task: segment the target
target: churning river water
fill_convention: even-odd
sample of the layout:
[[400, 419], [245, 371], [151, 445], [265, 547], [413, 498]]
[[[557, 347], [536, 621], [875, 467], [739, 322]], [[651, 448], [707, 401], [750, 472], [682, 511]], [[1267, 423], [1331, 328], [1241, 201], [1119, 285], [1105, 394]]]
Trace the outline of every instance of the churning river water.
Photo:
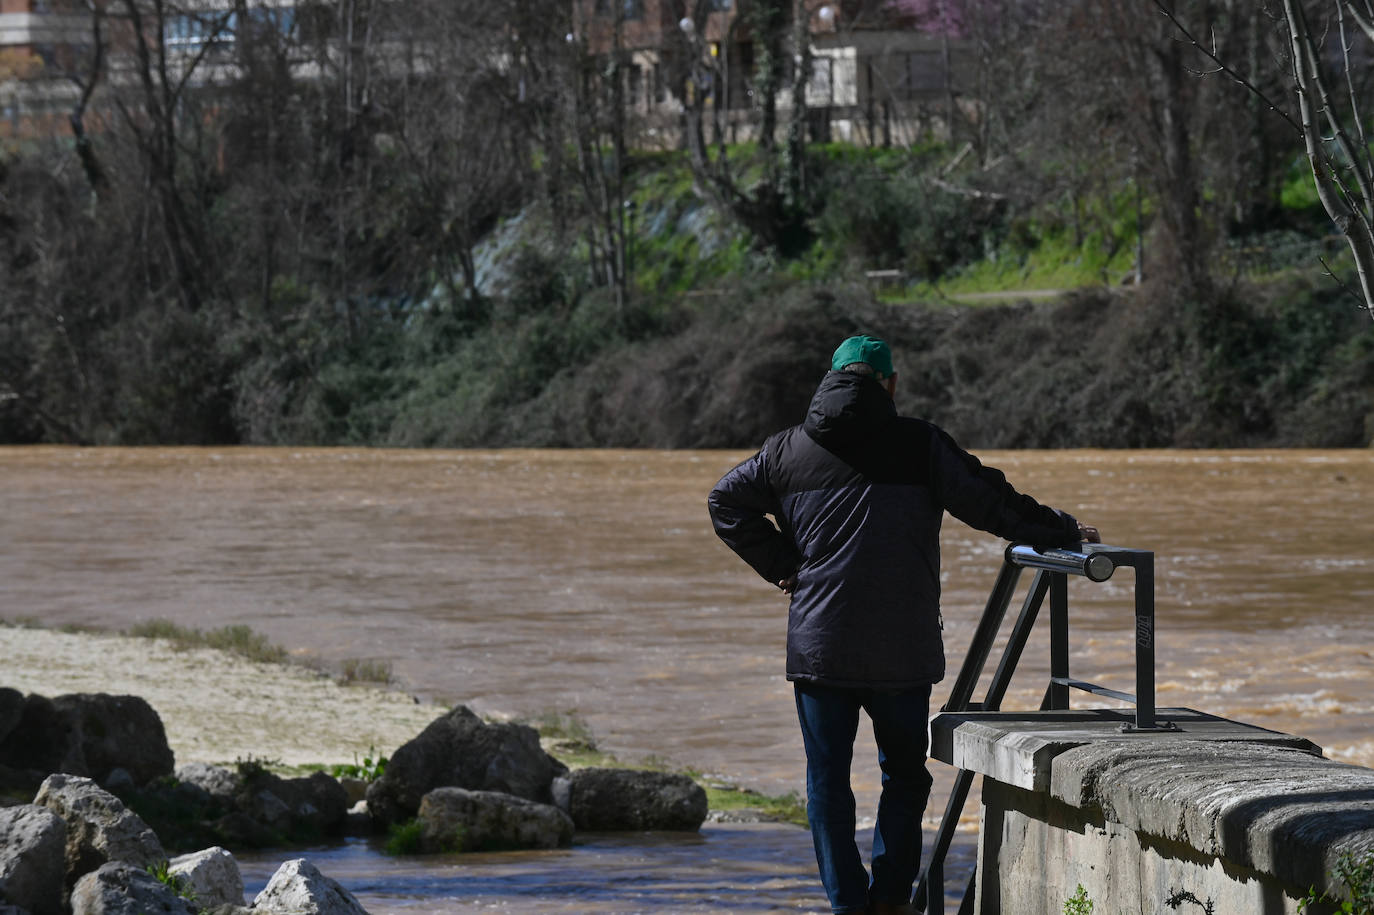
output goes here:
[[[292, 650], [328, 663], [353, 658], [389, 663], [402, 686], [418, 696], [502, 714], [576, 713], [589, 725], [600, 746], [627, 761], [652, 756], [770, 792], [804, 790], [804, 761], [783, 666], [786, 602], [714, 539], [705, 510], [705, 493], [745, 452], [10, 448], [0, 452], [0, 616], [119, 628], [157, 617], [204, 629], [244, 623]], [[1201, 710], [1309, 737], [1334, 758], [1374, 766], [1374, 451], [1067, 451], [981, 453], [1019, 488], [1100, 528], [1105, 542], [1156, 553], [1158, 704]], [[360, 842], [311, 853], [374, 911], [664, 912], [824, 910], [805, 831], [782, 825], [708, 825], [700, 837], [603, 837], [558, 852], [395, 862]], [[1107, 583], [1070, 582], [1072, 674], [1127, 691], [1133, 688], [1132, 573], [1124, 569]], [[997, 573], [1004, 543], [949, 518], [942, 536], [945, 634], [952, 679]], [[1047, 635], [1033, 637], [1004, 708], [1037, 706], [1048, 670]], [[877, 781], [871, 739], [862, 736], [854, 768], [861, 813], [876, 802]], [[938, 781], [927, 819], [935, 825], [950, 778], [933, 762]], [[248, 883], [266, 881], [270, 865], [250, 856], [244, 860]], [[967, 864], [973, 838], [963, 832], [955, 860]]]

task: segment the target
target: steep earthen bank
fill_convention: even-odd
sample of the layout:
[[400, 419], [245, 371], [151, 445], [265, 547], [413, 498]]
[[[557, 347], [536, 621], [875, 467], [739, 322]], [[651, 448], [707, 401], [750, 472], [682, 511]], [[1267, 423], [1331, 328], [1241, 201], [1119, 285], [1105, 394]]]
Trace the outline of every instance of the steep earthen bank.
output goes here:
[[782, 425], [799, 421], [835, 342], [858, 330], [883, 335], [893, 344], [900, 378], [898, 401], [903, 412], [933, 419], [971, 448], [1154, 447], [1364, 447], [1374, 441], [1374, 325], [1336, 292], [1289, 286], [1219, 292], [1210, 303], [1181, 302], [1157, 291], [1097, 289], [1069, 293], [1059, 300], [970, 307], [877, 304], [868, 289], [797, 287], [727, 294], [683, 318], [676, 332], [605, 353], [585, 366], [564, 372], [537, 397], [495, 416], [483, 434], [490, 443], [556, 446], [749, 447]]

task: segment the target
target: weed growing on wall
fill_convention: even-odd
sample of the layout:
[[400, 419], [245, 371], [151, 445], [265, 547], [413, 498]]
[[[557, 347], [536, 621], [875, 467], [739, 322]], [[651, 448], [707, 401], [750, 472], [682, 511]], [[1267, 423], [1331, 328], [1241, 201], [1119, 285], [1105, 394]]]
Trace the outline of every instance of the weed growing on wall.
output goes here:
[[1095, 905], [1080, 882], [1076, 887], [1075, 893], [1065, 901], [1063, 908], [1063, 915], [1091, 915]]
[[1349, 893], [1350, 899], [1342, 899], [1311, 887], [1306, 897], [1300, 903], [1299, 911], [1306, 912], [1311, 905], [1326, 904], [1339, 906], [1333, 911], [1347, 915], [1374, 915], [1374, 851], [1358, 858], [1354, 853], [1346, 853], [1339, 860], [1331, 874]]

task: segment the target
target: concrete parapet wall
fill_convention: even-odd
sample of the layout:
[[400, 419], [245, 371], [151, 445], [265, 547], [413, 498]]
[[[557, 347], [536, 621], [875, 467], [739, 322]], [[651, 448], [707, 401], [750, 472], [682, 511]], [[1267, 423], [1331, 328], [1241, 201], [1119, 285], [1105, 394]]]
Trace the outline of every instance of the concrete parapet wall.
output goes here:
[[[1198, 722], [1191, 735], [1186, 722], [1178, 732], [1120, 735], [1106, 729], [1070, 740], [1064, 738], [1065, 713], [1057, 713], [1050, 728], [1025, 712], [1020, 726], [1009, 716], [940, 716], [959, 720], [933, 725], [934, 744], [984, 775], [976, 904], [976, 912], [1059, 915], [1080, 883], [1094, 904], [1093, 915], [1184, 912], [1255, 915], [1296, 913], [1310, 886], [1341, 894], [1330, 874], [1343, 854], [1374, 854], [1374, 771], [1323, 759], [1297, 739], [1230, 721], [1230, 732], [1211, 717], [1176, 709], [1181, 720]], [[1235, 738], [1254, 731], [1254, 742]]]

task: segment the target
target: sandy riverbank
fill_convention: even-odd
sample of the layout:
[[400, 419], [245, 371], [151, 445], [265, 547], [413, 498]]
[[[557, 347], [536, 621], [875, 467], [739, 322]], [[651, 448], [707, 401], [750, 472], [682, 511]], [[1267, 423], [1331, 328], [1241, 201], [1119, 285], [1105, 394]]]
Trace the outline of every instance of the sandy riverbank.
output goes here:
[[167, 641], [98, 633], [75, 633], [0, 625], [0, 686], [48, 696], [84, 692], [139, 695], [160, 714], [178, 765], [193, 761], [225, 763], [250, 756], [289, 765], [349, 763], [366, 755], [372, 746], [387, 756], [446, 710], [418, 703], [403, 693], [359, 686], [341, 686], [328, 677], [298, 666], [256, 663], [225, 652], [208, 649], [178, 650]]

